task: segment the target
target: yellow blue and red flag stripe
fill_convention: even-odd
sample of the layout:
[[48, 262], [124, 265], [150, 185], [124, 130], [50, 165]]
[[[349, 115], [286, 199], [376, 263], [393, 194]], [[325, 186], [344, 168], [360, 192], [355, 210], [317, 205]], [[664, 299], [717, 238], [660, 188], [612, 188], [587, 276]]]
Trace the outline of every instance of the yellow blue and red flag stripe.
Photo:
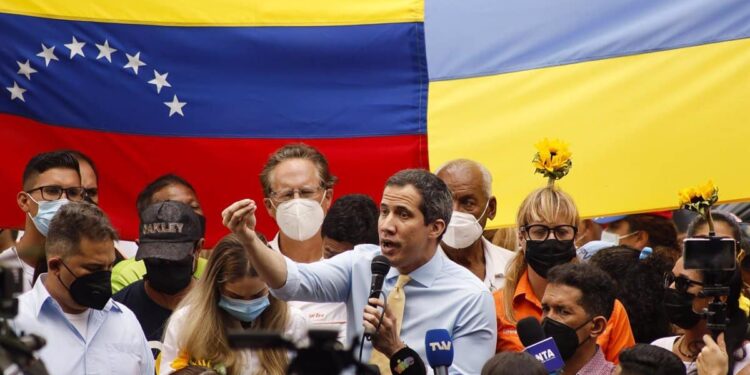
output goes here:
[[[127, 235], [135, 233], [132, 203], [138, 188], [159, 174], [176, 171], [195, 183], [210, 216], [239, 196], [260, 197], [257, 174], [268, 153], [285, 142], [302, 140], [321, 148], [342, 180], [335, 194], [359, 191], [378, 197], [386, 176], [403, 167], [435, 167], [451, 158], [464, 157], [479, 160], [492, 170], [501, 210], [495, 224], [510, 224], [521, 197], [545, 181], [531, 173], [532, 144], [546, 136], [568, 140], [574, 153], [574, 169], [561, 185], [575, 196], [584, 215], [591, 216], [675, 207], [677, 189], [714, 177], [724, 201], [747, 199], [749, 178], [738, 169], [750, 131], [750, 2], [739, 0], [614, 0], [605, 2], [533, 0], [455, 2], [449, 0], [315, 1], [289, 0], [278, 2], [223, 0], [209, 4], [195, 0], [176, 2], [136, 0], [121, 5], [113, 2], [5, 0], [0, 6], [0, 82], [5, 89], [0, 97], [0, 137], [11, 140], [2, 151], [5, 160], [15, 160], [0, 172], [3, 181], [18, 181], [23, 163], [36, 152], [61, 147], [79, 148], [99, 163], [104, 206]], [[17, 225], [21, 217], [9, 199], [0, 200], [0, 226]], [[12, 197], [19, 188], [11, 183], [1, 187], [3, 196]], [[272, 231], [269, 220], [261, 220], [263, 230]]]

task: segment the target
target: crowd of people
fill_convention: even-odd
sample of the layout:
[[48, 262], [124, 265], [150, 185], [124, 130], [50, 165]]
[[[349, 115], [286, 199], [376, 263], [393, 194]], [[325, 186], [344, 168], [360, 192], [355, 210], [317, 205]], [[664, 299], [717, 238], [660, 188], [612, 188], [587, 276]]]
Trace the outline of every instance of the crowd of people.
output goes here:
[[[95, 162], [81, 152], [70, 150], [51, 151], [34, 156], [24, 170], [16, 203], [26, 218], [23, 230], [0, 230], [0, 263], [21, 269], [23, 294], [18, 297], [18, 313], [8, 324], [17, 335], [42, 335], [47, 344], [36, 353], [51, 374], [284, 374], [296, 356], [284, 347], [235, 348], [231, 333], [275, 333], [297, 348], [321, 344], [307, 335], [312, 330], [331, 330], [335, 345], [383, 374], [432, 374], [431, 351], [449, 348], [453, 358], [446, 370], [452, 374], [745, 374], [750, 373], [749, 309], [750, 259], [743, 256], [747, 240], [737, 217], [714, 211], [712, 218], [716, 236], [732, 240], [737, 250], [736, 268], [713, 272], [691, 268], [682, 256], [682, 238], [708, 238], [710, 226], [704, 217], [695, 216], [684, 234], [678, 230], [669, 211], [581, 220], [574, 198], [552, 183], [529, 193], [518, 208], [515, 228], [492, 231], [485, 227], [498, 211], [491, 173], [478, 162], [462, 159], [450, 161], [435, 170], [403, 169], [385, 181], [380, 203], [361, 193], [335, 197], [336, 178], [324, 155], [310, 145], [289, 144], [274, 152], [259, 172], [263, 197], [239, 197], [217, 217], [205, 217], [196, 189], [179, 175], [165, 174], [147, 185], [138, 196], [139, 237], [134, 245], [122, 240], [99, 204], [98, 174]], [[532, 351], [520, 323], [537, 322], [544, 337], [553, 339], [561, 365], [551, 371]], [[279, 232], [266, 236], [256, 230], [256, 215], [260, 206], [278, 223]], [[228, 234], [209, 249], [205, 241], [206, 227], [222, 226]], [[451, 339], [436, 346], [424, 340], [428, 330], [446, 329]], [[714, 327], [710, 312], [720, 301], [727, 319], [720, 333]], [[381, 288], [373, 283], [376, 265], [385, 262]], [[715, 298], [715, 285], [724, 286], [727, 292]]]

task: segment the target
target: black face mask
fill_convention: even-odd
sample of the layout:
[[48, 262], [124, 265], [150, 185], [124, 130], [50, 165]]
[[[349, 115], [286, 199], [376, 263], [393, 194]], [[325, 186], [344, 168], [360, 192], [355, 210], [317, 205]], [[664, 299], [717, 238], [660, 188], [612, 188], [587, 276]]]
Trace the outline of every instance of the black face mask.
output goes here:
[[693, 301], [695, 297], [693, 294], [686, 292], [681, 292], [675, 289], [667, 288], [665, 292], [663, 305], [670, 320], [670, 322], [683, 329], [689, 329], [694, 327], [698, 324], [702, 317], [701, 315], [693, 311]]
[[193, 267], [193, 258], [191, 255], [187, 260], [177, 261], [166, 261], [155, 259], [144, 259], [147, 272], [143, 279], [148, 281], [150, 287], [157, 291], [170, 295], [174, 295], [187, 287], [192, 279]]
[[576, 255], [574, 240], [562, 241], [555, 239], [548, 239], [542, 241], [526, 240], [525, 259], [528, 264], [537, 274], [546, 279], [548, 272], [552, 267], [570, 262]]
[[206, 219], [203, 215], [197, 214], [196, 215], [198, 216], [200, 225], [201, 237], [205, 237], [206, 229]]
[[589, 320], [574, 329], [565, 324], [549, 318], [544, 318], [541, 324], [543, 330], [546, 336], [554, 339], [556, 345], [560, 352], [563, 361], [566, 361], [574, 355], [579, 346], [586, 342], [590, 337], [579, 343], [577, 331], [592, 320]]
[[[75, 278], [71, 285], [66, 287], [69, 291], [74, 301], [80, 305], [98, 310], [102, 310], [111, 297], [111, 271], [99, 271], [90, 273], [80, 277], [76, 276], [63, 261], [63, 265]], [[58, 278], [65, 287], [65, 285], [60, 278], [58, 273]]]

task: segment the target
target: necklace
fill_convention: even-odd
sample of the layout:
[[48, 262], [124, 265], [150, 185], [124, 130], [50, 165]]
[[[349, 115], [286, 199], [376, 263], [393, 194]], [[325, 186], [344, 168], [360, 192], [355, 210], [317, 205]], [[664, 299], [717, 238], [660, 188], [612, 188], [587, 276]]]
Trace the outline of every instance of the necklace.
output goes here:
[[698, 344], [698, 342], [688, 343], [686, 348], [687, 352], [683, 351], [682, 345], [684, 341], [685, 336], [684, 335], [679, 338], [677, 345], [677, 349], [680, 355], [684, 357], [694, 361], [698, 354], [693, 354], [693, 352], [690, 348], [691, 344]]

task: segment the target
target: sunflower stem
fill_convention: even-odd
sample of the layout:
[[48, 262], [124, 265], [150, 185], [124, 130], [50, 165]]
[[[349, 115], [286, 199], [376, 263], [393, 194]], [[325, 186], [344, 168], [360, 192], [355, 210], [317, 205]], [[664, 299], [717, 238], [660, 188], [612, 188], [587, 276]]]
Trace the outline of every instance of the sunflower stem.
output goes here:
[[551, 177], [548, 177], [548, 187], [552, 187], [554, 186], [555, 178], [553, 176], [549, 176]]
[[709, 206], [705, 208], [705, 216], [709, 229], [709, 237], [714, 237], [715, 235], [714, 223], [712, 218], [711, 211], [711, 206]]

